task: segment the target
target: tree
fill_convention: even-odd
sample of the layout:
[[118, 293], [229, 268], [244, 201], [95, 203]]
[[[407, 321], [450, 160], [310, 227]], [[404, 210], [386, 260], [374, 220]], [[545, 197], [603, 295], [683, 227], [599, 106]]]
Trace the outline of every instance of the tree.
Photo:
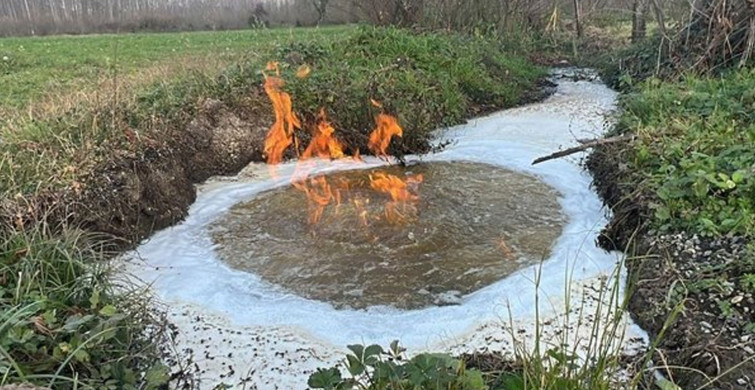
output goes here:
[[573, 0], [574, 11], [575, 23], [576, 25], [577, 37], [581, 39], [584, 35], [583, 27], [582, 22], [581, 8], [580, 4], [580, 0]]
[[632, 26], [631, 39], [633, 43], [641, 42], [646, 36], [646, 22], [647, 4], [647, 0], [634, 0], [633, 5]]
[[312, 0], [312, 2], [317, 12], [318, 16], [317, 22], [315, 23], [319, 26], [324, 20], [326, 15], [328, 5], [330, 0]]

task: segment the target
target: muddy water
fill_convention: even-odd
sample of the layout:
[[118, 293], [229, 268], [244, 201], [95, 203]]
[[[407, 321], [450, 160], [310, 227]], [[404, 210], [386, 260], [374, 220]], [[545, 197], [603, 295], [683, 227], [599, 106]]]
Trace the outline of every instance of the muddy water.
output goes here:
[[[291, 186], [267, 192], [251, 200], [237, 205], [210, 227], [210, 232], [220, 259], [236, 269], [253, 273], [300, 296], [330, 303], [337, 307], [365, 308], [369, 306], [386, 305], [404, 309], [458, 303], [461, 296], [497, 281], [517, 270], [549, 257], [552, 244], [560, 235], [565, 221], [554, 190], [535, 177], [486, 164], [457, 162], [419, 163], [409, 167], [384, 167], [367, 170], [338, 172], [327, 176], [330, 182], [350, 182], [349, 198], [361, 199], [367, 210], [348, 201], [326, 208], [320, 221], [314, 225], [309, 221], [305, 194]], [[425, 178], [418, 189], [420, 200], [402, 208], [404, 218], [399, 221], [385, 219], [386, 195], [370, 189], [368, 177], [378, 171], [406, 178], [421, 175]], [[359, 216], [366, 210], [367, 223]]]

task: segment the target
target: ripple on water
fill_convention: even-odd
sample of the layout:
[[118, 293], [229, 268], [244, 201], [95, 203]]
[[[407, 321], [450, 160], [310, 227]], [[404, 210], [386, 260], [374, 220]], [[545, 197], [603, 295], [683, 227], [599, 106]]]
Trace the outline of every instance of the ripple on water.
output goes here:
[[[336, 172], [328, 176], [328, 180], [349, 182], [352, 197], [363, 199], [370, 216], [366, 227], [362, 225], [359, 215], [362, 209], [349, 202], [327, 209], [318, 224], [309, 223], [306, 196], [292, 186], [272, 190], [237, 205], [209, 228], [220, 259], [235, 269], [253, 273], [270, 282], [305, 298], [328, 302], [337, 307], [363, 308], [380, 304], [405, 309], [456, 303], [459, 297], [491, 284], [520, 269], [549, 257], [552, 244], [560, 235], [566, 219], [561, 210], [556, 191], [535, 177], [486, 164], [459, 162], [432, 162], [403, 167], [382, 167], [369, 170]], [[404, 177], [421, 174], [425, 178], [419, 189], [420, 201], [405, 211], [406, 220], [402, 223], [389, 222], [383, 215], [387, 195], [371, 190], [368, 177], [378, 171]]]

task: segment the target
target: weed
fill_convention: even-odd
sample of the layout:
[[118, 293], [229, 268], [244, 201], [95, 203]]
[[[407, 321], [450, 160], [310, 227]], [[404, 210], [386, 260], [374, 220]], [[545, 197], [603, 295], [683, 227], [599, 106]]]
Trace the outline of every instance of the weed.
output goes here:
[[137, 388], [139, 383], [157, 386], [167, 381], [167, 368], [160, 363], [156, 348], [148, 339], [149, 335], [160, 337], [155, 318], [136, 298], [128, 293], [116, 293], [102, 246], [102, 238], [74, 230], [65, 230], [53, 236], [47, 227], [40, 226], [36, 229], [4, 235], [0, 241], [0, 306], [0, 370], [2, 377], [0, 384], [25, 381], [62, 389], [94, 385], [110, 388]]
[[630, 171], [635, 173], [625, 184], [650, 191], [654, 199], [648, 203], [654, 216], [655, 226], [662, 231], [687, 231], [707, 236], [717, 236], [729, 234], [755, 235], [755, 157], [750, 146], [755, 142], [755, 75], [749, 70], [740, 70], [720, 79], [691, 77], [683, 83], [672, 83], [653, 80], [643, 83], [638, 91], [623, 97], [621, 104], [624, 110], [617, 131], [634, 131], [639, 138], [632, 146], [633, 156], [629, 158]]
[[394, 390], [405, 389], [450, 390], [482, 390], [486, 389], [482, 373], [476, 370], [467, 370], [463, 361], [444, 354], [420, 354], [410, 359], [404, 356], [405, 349], [399, 346], [398, 341], [393, 341], [387, 351], [378, 345], [363, 346], [358, 344], [348, 346], [352, 353], [346, 356], [346, 368], [351, 377], [344, 379], [340, 370], [336, 367], [321, 369], [310, 376], [308, 383], [311, 388], [328, 390], [345, 389]]

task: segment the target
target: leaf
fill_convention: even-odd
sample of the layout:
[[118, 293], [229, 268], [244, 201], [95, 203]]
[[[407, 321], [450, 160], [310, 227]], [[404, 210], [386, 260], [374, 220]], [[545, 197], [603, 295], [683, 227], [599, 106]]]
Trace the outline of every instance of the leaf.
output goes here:
[[145, 390], [155, 390], [162, 387], [167, 384], [170, 378], [170, 373], [168, 367], [160, 363], [158, 363], [147, 371], [144, 378], [146, 383]]
[[85, 349], [81, 348], [74, 352], [74, 357], [77, 361], [85, 363], [90, 361], [90, 355]]
[[366, 357], [379, 355], [383, 353], [384, 353], [383, 348], [379, 345], [374, 344], [369, 346], [365, 349], [364, 353]]
[[76, 331], [82, 326], [86, 324], [91, 321], [95, 317], [92, 315], [87, 315], [83, 316], [73, 315], [67, 319], [65, 324], [62, 329], [64, 331], [71, 332]]
[[348, 345], [347, 348], [352, 351], [355, 356], [361, 360], [364, 355], [364, 346], [360, 345]]
[[656, 385], [662, 390], [682, 390], [682, 388], [667, 379], [663, 378], [661, 378], [656, 380]]
[[365, 366], [360, 359], [351, 355], [347, 355], [347, 361], [348, 363], [347, 368], [349, 372], [352, 376], [357, 376], [362, 374], [365, 370]]
[[494, 387], [494, 390], [525, 390], [525, 383], [523, 377], [519, 374], [503, 374], [499, 379], [498, 385]]
[[470, 370], [465, 372], [463, 376], [458, 379], [459, 387], [466, 390], [482, 390], [486, 389], [485, 382], [481, 371], [475, 370]]
[[112, 317], [113, 315], [117, 314], [117, 309], [112, 305], [106, 305], [101, 309], [99, 313], [104, 316], [108, 317]]
[[741, 170], [737, 170], [739, 171], [734, 172], [731, 177], [732, 181], [733, 181], [738, 184], [744, 182], [745, 176], [745, 171]]
[[100, 301], [100, 291], [95, 289], [92, 295], [89, 299], [90, 304], [92, 309], [96, 308], [99, 305]]
[[307, 381], [308, 386], [314, 389], [320, 389], [331, 390], [336, 388], [342, 381], [342, 377], [340, 372], [336, 367], [325, 370], [323, 369], [319, 369], [309, 377], [308, 382]]

